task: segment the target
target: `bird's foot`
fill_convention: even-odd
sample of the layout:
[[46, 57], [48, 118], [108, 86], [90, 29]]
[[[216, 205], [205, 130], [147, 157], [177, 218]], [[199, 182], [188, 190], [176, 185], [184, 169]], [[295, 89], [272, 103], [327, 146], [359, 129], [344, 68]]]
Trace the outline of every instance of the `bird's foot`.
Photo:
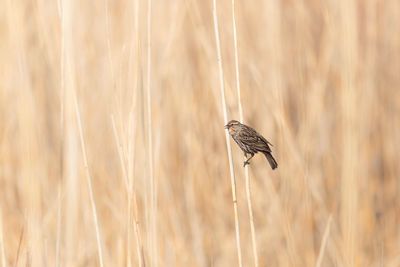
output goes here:
[[245, 162], [244, 160], [243, 167], [245, 167], [246, 165], [250, 165], [250, 162], [246, 160]]

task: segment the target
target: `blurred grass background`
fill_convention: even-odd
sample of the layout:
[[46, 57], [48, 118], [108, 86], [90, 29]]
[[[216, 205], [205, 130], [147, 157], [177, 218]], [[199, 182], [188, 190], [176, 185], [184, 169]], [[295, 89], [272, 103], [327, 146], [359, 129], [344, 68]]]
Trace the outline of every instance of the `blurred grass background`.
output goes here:
[[[211, 1], [176, 0], [172, 1], [153, 1], [151, 9], [151, 65], [148, 77], [148, 3], [144, 1], [19, 1], [3, 0], [0, 11], [0, 257], [2, 266], [100, 266], [100, 257], [106, 266], [214, 266], [237, 266], [234, 223], [228, 162], [225, 144]], [[277, 171], [271, 171], [263, 156], [255, 156], [250, 167], [254, 216], [260, 266], [354, 266], [400, 266], [400, 172], [398, 152], [400, 148], [400, 2], [396, 0], [334, 1], [265, 0], [261, 1], [237, 1], [236, 9], [242, 102], [246, 123], [254, 127], [274, 144], [273, 153], [279, 164]], [[239, 119], [235, 81], [231, 0], [220, 0], [217, 5], [229, 119]], [[233, 151], [235, 163], [243, 261], [244, 266], [254, 265], [245, 194], [242, 152], [234, 144]], [[79, 108], [89, 176], [85, 175], [85, 160], [80, 139], [75, 100]], [[151, 195], [151, 162], [153, 166], [154, 191]], [[149, 114], [147, 99], [147, 88], [151, 89]], [[96, 206], [97, 225], [92, 210], [93, 202]]]

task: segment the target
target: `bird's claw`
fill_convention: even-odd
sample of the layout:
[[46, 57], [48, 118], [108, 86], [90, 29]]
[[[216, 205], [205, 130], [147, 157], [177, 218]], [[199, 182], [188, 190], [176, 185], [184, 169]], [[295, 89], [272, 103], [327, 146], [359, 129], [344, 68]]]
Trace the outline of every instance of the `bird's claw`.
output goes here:
[[244, 161], [243, 166], [244, 168], [246, 165], [250, 165], [250, 163], [248, 161]]

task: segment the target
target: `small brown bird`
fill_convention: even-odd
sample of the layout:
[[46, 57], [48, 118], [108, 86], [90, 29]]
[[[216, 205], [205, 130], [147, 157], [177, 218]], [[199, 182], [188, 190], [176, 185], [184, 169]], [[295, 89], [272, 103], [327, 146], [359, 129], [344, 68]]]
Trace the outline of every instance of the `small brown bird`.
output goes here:
[[[242, 150], [246, 158], [243, 166], [250, 164], [250, 160], [256, 153], [261, 152], [265, 155], [272, 169], [279, 167], [276, 161], [273, 157], [269, 145], [273, 146], [265, 138], [258, 133], [252, 128], [241, 123], [235, 120], [231, 120], [226, 126], [225, 124], [225, 129], [228, 129], [229, 133]], [[251, 154], [249, 158], [247, 158], [247, 154]]]

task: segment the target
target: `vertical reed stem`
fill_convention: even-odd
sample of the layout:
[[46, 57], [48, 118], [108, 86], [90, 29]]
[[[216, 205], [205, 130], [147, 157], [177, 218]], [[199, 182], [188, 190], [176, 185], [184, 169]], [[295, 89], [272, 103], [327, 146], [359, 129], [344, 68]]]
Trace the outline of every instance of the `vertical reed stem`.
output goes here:
[[[240, 227], [239, 223], [237, 202], [236, 193], [236, 181], [234, 172], [232, 155], [230, 143], [228, 130], [225, 130], [225, 134], [228, 156], [230, 172], [231, 187], [232, 195], [232, 199], [234, 211], [235, 221], [236, 239], [238, 262], [240, 267], [242, 266], [241, 244], [240, 241]], [[228, 123], [226, 103], [225, 99], [224, 78], [224, 74], [222, 64], [222, 59], [221, 54], [219, 34], [218, 23], [217, 11], [216, 0], [213, 0], [213, 10], [214, 28], [216, 44], [217, 52], [217, 58], [219, 71], [220, 83], [221, 100], [223, 111], [224, 123], [226, 124]]]
[[89, 192], [90, 201], [92, 210], [92, 214], [93, 216], [96, 235], [97, 246], [99, 262], [100, 267], [104, 267], [103, 257], [102, 250], [99, 225], [98, 219], [94, 197], [92, 186], [92, 179], [91, 174], [89, 170], [86, 149], [85, 142], [84, 140], [82, 126], [80, 113], [76, 97], [76, 92], [73, 92], [74, 101], [76, 118], [77, 119], [80, 139], [83, 157], [84, 165], [87, 181]]
[[150, 193], [151, 217], [150, 221], [151, 227], [151, 258], [152, 266], [158, 266], [157, 235], [157, 227], [156, 223], [157, 217], [157, 206], [155, 182], [153, 164], [153, 158], [152, 127], [151, 85], [151, 28], [152, 4], [152, 0], [148, 0], [147, 13], [147, 113], [148, 135], [148, 149], [150, 181]]
[[[238, 99], [239, 114], [241, 123], [245, 122], [244, 121], [243, 111], [242, 107], [241, 98], [240, 75], [239, 70], [239, 61], [238, 57], [237, 38], [236, 24], [235, 7], [235, 0], [232, 0], [232, 9], [233, 37], [234, 47], [235, 61], [236, 87], [237, 91]], [[257, 246], [255, 234], [255, 229], [253, 215], [251, 196], [250, 184], [249, 171], [249, 167], [247, 164], [245, 167], [246, 193], [247, 201], [249, 217], [249, 221], [251, 230], [252, 244], [253, 254], [255, 266], [258, 267], [259, 261], [258, 259]]]

